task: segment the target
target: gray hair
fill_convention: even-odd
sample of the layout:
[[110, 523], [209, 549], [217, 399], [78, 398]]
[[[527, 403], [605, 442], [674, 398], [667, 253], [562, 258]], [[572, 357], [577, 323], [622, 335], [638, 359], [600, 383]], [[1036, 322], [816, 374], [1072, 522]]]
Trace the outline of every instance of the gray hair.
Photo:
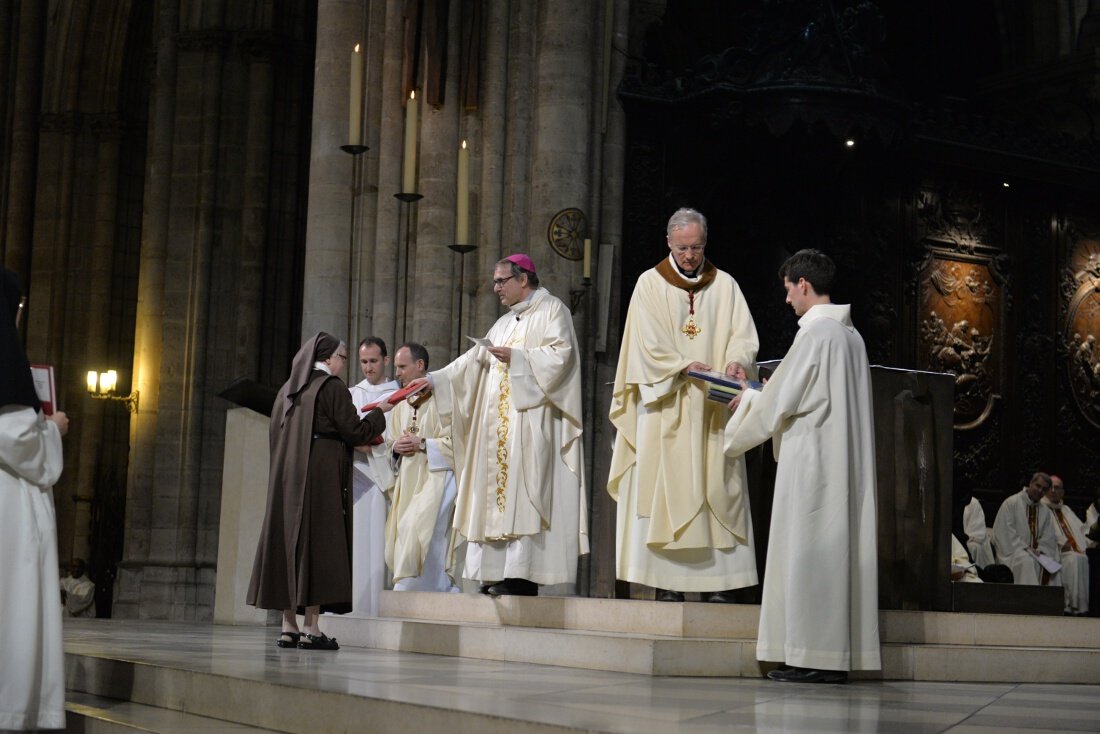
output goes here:
[[670, 237], [674, 230], [681, 229], [692, 224], [698, 224], [701, 232], [702, 243], [706, 244], [708, 234], [706, 217], [695, 209], [683, 207], [677, 210], [670, 218], [667, 225], [666, 235]]

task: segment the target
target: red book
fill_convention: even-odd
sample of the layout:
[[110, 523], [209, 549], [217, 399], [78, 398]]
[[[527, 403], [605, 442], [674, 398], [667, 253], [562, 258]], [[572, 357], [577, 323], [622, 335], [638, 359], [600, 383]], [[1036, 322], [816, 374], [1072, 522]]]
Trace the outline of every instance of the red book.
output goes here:
[[55, 412], [57, 405], [56, 388], [54, 378], [53, 365], [31, 364], [32, 378], [36, 393], [41, 403], [42, 410], [44, 415], [51, 415]]
[[[414, 387], [410, 385], [400, 389], [392, 393], [385, 399], [389, 404], [394, 405], [404, 400], [411, 395], [416, 393], [423, 389], [430, 387], [430, 385], [421, 385]], [[379, 402], [375, 402], [366, 405], [361, 408], [361, 412], [367, 412], [379, 406]]]

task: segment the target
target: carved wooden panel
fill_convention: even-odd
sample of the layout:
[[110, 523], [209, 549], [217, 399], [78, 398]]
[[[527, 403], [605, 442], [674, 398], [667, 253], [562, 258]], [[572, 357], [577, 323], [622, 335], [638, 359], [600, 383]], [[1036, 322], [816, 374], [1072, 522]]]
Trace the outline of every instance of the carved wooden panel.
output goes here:
[[1062, 345], [1066, 358], [1065, 363], [1070, 391], [1079, 414], [1094, 427], [1100, 428], [1100, 345], [1096, 344], [1100, 329], [1100, 236], [1094, 234], [1085, 236], [1071, 244], [1066, 266], [1061, 275], [1060, 282], [1064, 307]]
[[929, 255], [920, 276], [920, 316], [918, 338], [919, 368], [955, 374], [955, 428], [964, 430], [975, 428], [988, 419], [995, 403], [1000, 397], [999, 359], [1000, 345], [996, 343], [1003, 333], [1001, 321], [1002, 287], [989, 259], [962, 256], [943, 247], [927, 243]]

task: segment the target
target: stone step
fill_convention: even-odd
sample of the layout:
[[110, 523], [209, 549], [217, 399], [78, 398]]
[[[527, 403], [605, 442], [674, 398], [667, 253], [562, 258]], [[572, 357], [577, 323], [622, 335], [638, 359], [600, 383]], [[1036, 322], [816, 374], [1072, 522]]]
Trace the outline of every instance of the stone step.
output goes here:
[[[320, 732], [371, 732], [375, 734], [408, 734], [416, 732], [447, 732], [451, 734], [565, 734], [596, 731], [589, 726], [555, 722], [536, 704], [510, 709], [507, 701], [501, 708], [508, 712], [470, 710], [464, 698], [440, 693], [428, 704], [393, 683], [374, 683], [369, 676], [358, 680], [354, 671], [343, 666], [370, 668], [362, 663], [341, 663], [338, 653], [276, 652], [282, 673], [278, 682], [268, 679], [270, 668], [262, 664], [248, 666], [252, 672], [242, 673], [239, 659], [219, 665], [216, 654], [205, 664], [171, 660], [172, 655], [154, 651], [169, 662], [138, 661], [66, 650], [68, 728], [73, 734], [114, 734], [143, 731], [171, 734], [237, 734], [247, 732], [283, 732], [289, 734], [316, 734]], [[330, 672], [335, 665], [349, 671], [339, 690], [318, 688], [322, 671]], [[365, 653], [346, 648], [355, 657]], [[264, 630], [263, 640], [275, 638]], [[230, 672], [217, 672], [223, 666]], [[254, 645], [267, 644], [258, 639]]]
[[[512, 627], [623, 633], [670, 637], [708, 639], [755, 640], [759, 618], [759, 605], [681, 603], [572, 597], [493, 597], [477, 594], [450, 594], [384, 591], [380, 600], [380, 617], [418, 621], [461, 622]], [[881, 610], [880, 632], [883, 643], [1003, 646], [1055, 647], [1100, 650], [1100, 618], [1035, 616], [1003, 614]]]
[[[488, 660], [529, 663], [660, 676], [727, 677], [760, 677], [766, 671], [756, 659], [756, 639], [696, 638], [499, 625], [470, 622], [335, 618], [326, 619], [326, 628], [342, 645]], [[881, 648], [883, 671], [861, 672], [854, 678], [917, 681], [1100, 683], [1100, 650], [1031, 645], [949, 644], [912, 640], [884, 642]]]
[[260, 734], [274, 731], [159, 707], [103, 697], [88, 693], [68, 692], [66, 698], [66, 733], [71, 734], [131, 734], [135, 732], [147, 732], [153, 734], [184, 734], [198, 732], [205, 734]]

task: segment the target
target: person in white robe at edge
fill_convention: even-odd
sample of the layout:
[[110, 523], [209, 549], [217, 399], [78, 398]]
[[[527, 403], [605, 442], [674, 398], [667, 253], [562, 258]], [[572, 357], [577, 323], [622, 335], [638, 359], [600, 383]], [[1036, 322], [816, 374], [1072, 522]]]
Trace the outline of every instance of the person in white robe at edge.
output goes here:
[[722, 450], [722, 431], [728, 415], [724, 405], [707, 399], [707, 383], [687, 378], [687, 370], [720, 371], [733, 378], [746, 379], [746, 370], [754, 370], [759, 341], [751, 313], [735, 279], [704, 257], [708, 236], [706, 218], [695, 209], [681, 208], [670, 217], [665, 231], [670, 255], [640, 276], [632, 294], [621, 345], [609, 417], [616, 430], [607, 491], [617, 503], [616, 544], [616, 578], [654, 587], [657, 601], [685, 601], [684, 592], [702, 592], [705, 602], [735, 602], [732, 590], [758, 584], [758, 578], [744, 457], [727, 457]]
[[1087, 543], [1084, 532], [1084, 524], [1072, 510], [1064, 504], [1065, 493], [1063, 480], [1058, 475], [1051, 475], [1051, 490], [1040, 500], [1052, 513], [1059, 554], [1056, 559], [1063, 565], [1059, 574], [1065, 593], [1065, 613], [1072, 615], [1083, 615], [1088, 612], [1089, 589], [1089, 562], [1085, 553]]
[[[387, 502], [383, 492], [391, 487], [393, 476], [388, 464], [388, 451], [383, 441], [371, 446], [357, 448], [353, 455], [353, 527], [352, 600], [353, 614], [377, 616], [380, 594], [386, 583], [386, 569], [384, 557]], [[385, 378], [385, 371], [390, 362], [385, 341], [375, 336], [368, 336], [360, 342], [357, 352], [364, 380], [349, 388], [356, 409], [381, 401], [398, 388], [398, 382]], [[386, 413], [388, 424], [391, 414]]]
[[70, 574], [60, 580], [60, 586], [63, 606], [68, 617], [96, 618], [95, 591], [95, 585], [86, 574], [86, 562], [81, 558], [74, 558], [70, 565]]
[[[387, 434], [387, 443], [391, 451], [390, 463], [396, 477], [393, 485], [391, 507], [386, 526], [386, 561], [392, 572], [396, 591], [461, 591], [448, 572], [452, 521], [457, 490], [453, 472], [453, 456], [450, 424], [440, 415], [433, 393], [426, 388], [397, 405], [392, 412]], [[394, 352], [395, 377], [402, 387], [426, 375], [430, 354], [422, 344], [407, 341]]]
[[575, 331], [568, 306], [540, 286], [534, 263], [528, 255], [517, 253], [500, 260], [494, 268], [493, 289], [507, 311], [487, 332], [488, 346], [477, 344], [454, 361], [424, 379], [433, 386], [440, 413], [452, 422], [453, 448], [458, 489], [453, 527], [467, 544], [462, 577], [479, 582], [482, 592], [492, 595], [538, 595], [540, 585], [575, 585], [578, 557], [589, 552], [582, 438], [581, 374]]
[[737, 456], [771, 437], [777, 467], [757, 645], [758, 660], [783, 663], [767, 674], [770, 679], [787, 682], [845, 682], [849, 671], [881, 669], [877, 599], [876, 476], [870, 372], [864, 342], [852, 323], [849, 305], [832, 304], [830, 294], [836, 270], [832, 260], [819, 250], [805, 249], [791, 256], [780, 269], [787, 302], [801, 319], [792, 346], [762, 391], [747, 389], [728, 404], [733, 413], [726, 427], [726, 452]]
[[977, 572], [977, 565], [971, 561], [967, 549], [953, 533], [951, 539], [951, 560], [950, 579], [954, 581], [974, 583], [983, 583]]
[[1052, 487], [1049, 475], [1043, 472], [1035, 472], [1026, 487], [1006, 498], [999, 509], [994, 522], [994, 545], [998, 563], [1008, 566], [1013, 574], [1015, 584], [1032, 585], [1061, 585], [1058, 571], [1053, 573], [1044, 568], [1038, 559], [1039, 553], [1056, 562], [1059, 556], [1057, 538], [1052, 514], [1044, 510], [1040, 502], [1042, 496]]
[[1090, 502], [1086, 510], [1086, 515], [1083, 532], [1086, 534], [1088, 548], [1096, 548], [1100, 543], [1100, 486], [1098, 486], [1094, 493], [1094, 500]]
[[16, 324], [21, 294], [14, 271], [0, 267], [0, 538], [4, 558], [0, 566], [0, 645], [4, 657], [0, 674], [0, 730], [65, 729], [65, 681], [56, 522], [53, 489], [63, 470], [62, 439], [70, 425], [64, 411], [43, 416]]
[[963, 524], [967, 539], [966, 546], [976, 565], [980, 568], [996, 563], [991, 541], [991, 533], [987, 525], [985, 514], [980, 502], [976, 497], [971, 496], [970, 500], [963, 510]]

